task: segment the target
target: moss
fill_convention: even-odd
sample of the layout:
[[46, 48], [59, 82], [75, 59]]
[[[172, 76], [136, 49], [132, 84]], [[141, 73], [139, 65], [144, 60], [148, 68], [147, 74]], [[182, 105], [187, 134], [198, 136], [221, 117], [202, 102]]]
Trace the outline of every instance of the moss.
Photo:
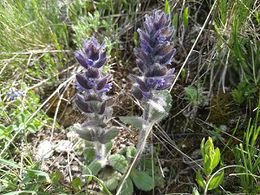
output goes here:
[[222, 92], [215, 95], [213, 96], [211, 100], [210, 114], [209, 118], [209, 122], [211, 122], [218, 125], [225, 124], [227, 124], [229, 120], [232, 116], [232, 98], [231, 94]]

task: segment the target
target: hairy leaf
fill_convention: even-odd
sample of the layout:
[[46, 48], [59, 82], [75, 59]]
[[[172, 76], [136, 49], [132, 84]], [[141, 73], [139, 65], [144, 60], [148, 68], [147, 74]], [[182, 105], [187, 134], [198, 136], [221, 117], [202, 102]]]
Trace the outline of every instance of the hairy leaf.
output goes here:
[[119, 117], [122, 122], [126, 124], [132, 125], [134, 127], [138, 129], [142, 129], [144, 124], [145, 124], [145, 122], [141, 117], [133, 116], [126, 116], [124, 117]]
[[145, 191], [149, 191], [153, 189], [155, 185], [154, 184], [153, 178], [145, 172], [136, 170], [137, 169], [133, 169], [131, 172], [131, 177], [136, 187], [141, 190]]
[[133, 195], [134, 191], [134, 189], [132, 180], [128, 177], [125, 181], [123, 185], [120, 193], [118, 194], [123, 195]]
[[98, 141], [103, 144], [105, 144], [113, 139], [117, 136], [119, 132], [118, 128], [114, 127], [112, 127], [106, 131], [102, 136], [98, 138]]
[[128, 163], [128, 162], [124, 156], [119, 154], [116, 154], [109, 156], [108, 160], [110, 165], [116, 170], [122, 173], [125, 173], [127, 171]]
[[92, 161], [86, 168], [85, 167], [84, 174], [89, 175], [97, 175], [100, 170], [101, 170], [102, 166], [100, 161], [96, 160]]

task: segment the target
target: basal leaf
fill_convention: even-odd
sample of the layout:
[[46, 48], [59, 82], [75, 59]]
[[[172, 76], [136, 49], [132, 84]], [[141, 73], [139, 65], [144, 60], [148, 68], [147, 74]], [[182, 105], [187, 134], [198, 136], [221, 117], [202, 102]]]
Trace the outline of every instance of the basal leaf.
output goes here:
[[149, 191], [153, 189], [155, 187], [154, 182], [152, 177], [145, 172], [136, 170], [137, 169], [133, 169], [131, 172], [131, 177], [136, 187], [141, 190], [145, 191]]
[[118, 181], [115, 177], [112, 177], [110, 178], [104, 182], [107, 188], [111, 191], [115, 190], [117, 187], [119, 182]]
[[122, 173], [125, 173], [127, 171], [128, 163], [128, 162], [124, 156], [119, 154], [116, 154], [109, 156], [108, 160], [110, 165], [116, 170]]
[[123, 195], [133, 195], [134, 191], [133, 183], [131, 179], [130, 178], [129, 176], [125, 181], [123, 185], [120, 193], [118, 194]]
[[136, 152], [137, 152], [135, 147], [133, 146], [128, 146], [126, 149], [126, 157], [130, 160], [134, 158], [136, 154]]
[[89, 175], [97, 175], [99, 171], [100, 171], [102, 167], [101, 162], [97, 161], [99, 160], [95, 160], [91, 162], [84, 170], [84, 174]]

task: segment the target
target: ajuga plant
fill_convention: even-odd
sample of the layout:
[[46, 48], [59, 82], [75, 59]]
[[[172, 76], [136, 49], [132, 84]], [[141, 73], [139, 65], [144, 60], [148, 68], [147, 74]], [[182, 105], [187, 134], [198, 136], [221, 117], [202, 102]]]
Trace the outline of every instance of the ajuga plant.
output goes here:
[[112, 140], [118, 133], [117, 127], [110, 126], [108, 122], [111, 118], [113, 112], [112, 107], [109, 103], [110, 98], [106, 94], [112, 87], [111, 79], [111, 75], [107, 74], [108, 75], [102, 75], [102, 67], [106, 61], [106, 55], [105, 48], [104, 44], [99, 44], [97, 40], [93, 36], [89, 41], [83, 40], [83, 47], [81, 51], [75, 52], [75, 57], [80, 64], [84, 68], [84, 72], [76, 74], [77, 85], [78, 91], [75, 102], [78, 107], [83, 113], [87, 115], [88, 120], [82, 124], [77, 128], [77, 132], [80, 137], [88, 141], [93, 142], [96, 156], [96, 160], [101, 160], [105, 165], [106, 159], [106, 153], [105, 144]]
[[168, 69], [167, 65], [171, 63], [173, 57], [176, 51], [174, 47], [173, 40], [174, 29], [171, 25], [171, 20], [170, 16], [160, 10], [156, 10], [150, 15], [146, 15], [143, 29], [138, 29], [140, 41], [140, 48], [135, 48], [134, 52], [136, 57], [136, 62], [141, 74], [140, 76], [132, 75], [130, 77], [134, 83], [133, 90], [133, 94], [143, 108], [143, 113], [142, 117], [121, 117], [121, 121], [132, 125], [140, 130], [137, 148], [138, 151], [142, 151], [145, 144], [145, 140], [154, 124], [166, 116], [171, 106], [171, 96], [167, 90], [165, 90], [171, 86], [174, 76], [174, 69]]

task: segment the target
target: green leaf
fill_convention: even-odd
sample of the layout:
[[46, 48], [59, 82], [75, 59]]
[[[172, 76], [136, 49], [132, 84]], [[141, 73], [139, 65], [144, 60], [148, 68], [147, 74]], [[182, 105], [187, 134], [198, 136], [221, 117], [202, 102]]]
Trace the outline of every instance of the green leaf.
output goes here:
[[20, 167], [17, 163], [10, 161], [0, 158], [0, 164], [3, 164], [9, 166], [13, 168], [15, 168], [19, 169]]
[[128, 162], [124, 156], [119, 154], [116, 154], [109, 156], [108, 160], [110, 165], [116, 170], [122, 173], [125, 173], [127, 170], [128, 166]]
[[138, 45], [138, 33], [136, 32], [134, 32], [133, 37], [133, 41], [136, 48]]
[[101, 170], [102, 166], [100, 161], [96, 160], [95, 160], [91, 162], [88, 166], [84, 168], [84, 174], [89, 175], [95, 175], [93, 176], [97, 175], [100, 170]]
[[51, 180], [49, 174], [45, 172], [39, 170], [35, 170], [31, 169], [32, 170], [27, 170], [28, 175], [29, 174], [32, 174], [36, 176], [46, 177], [45, 178], [48, 183], [51, 183]]
[[145, 122], [141, 117], [133, 116], [125, 116], [123, 117], [119, 117], [119, 118], [123, 123], [131, 125], [136, 128], [138, 129], [142, 129], [144, 124], [145, 124]]
[[208, 188], [208, 190], [211, 190], [216, 188], [220, 185], [223, 180], [224, 176], [224, 171], [221, 171], [221, 172], [213, 177], [210, 182]]
[[51, 178], [52, 184], [59, 184], [59, 183], [63, 176], [61, 172], [57, 171], [56, 171], [52, 173], [51, 174]]
[[121, 189], [121, 192], [118, 194], [123, 195], [132, 195], [134, 193], [134, 189], [132, 180], [128, 177], [125, 181]]
[[203, 188], [204, 190], [206, 186], [206, 183], [204, 179], [203, 179], [201, 174], [200, 171], [197, 171], [196, 174], [196, 180], [199, 186]]
[[154, 182], [152, 177], [145, 172], [141, 171], [136, 171], [138, 170], [134, 169], [131, 171], [131, 175], [130, 175], [136, 187], [141, 190], [145, 191], [149, 191], [153, 189], [155, 187]]
[[211, 156], [210, 156], [207, 154], [205, 154], [204, 159], [204, 172], [206, 176], [207, 176], [211, 175], [212, 171], [212, 166], [211, 168], [212, 163], [212, 159]]
[[220, 151], [218, 147], [217, 147], [214, 152], [214, 155], [211, 167], [212, 167], [212, 169], [213, 171], [215, 167], [219, 164], [220, 160]]
[[88, 164], [95, 160], [96, 154], [95, 149], [92, 147], [86, 147], [86, 148], [83, 153], [85, 160], [87, 163]]
[[178, 13], [175, 13], [173, 16], [172, 20], [172, 24], [175, 29], [174, 29], [176, 33], [178, 26]]
[[203, 138], [200, 145], [200, 148], [202, 156], [204, 159], [205, 151], [205, 138]]
[[116, 127], [112, 127], [106, 131], [102, 136], [98, 138], [98, 141], [103, 144], [105, 144], [112, 140], [113, 139], [118, 135], [119, 131], [120, 130]]
[[126, 157], [130, 160], [134, 158], [137, 152], [135, 147], [133, 146], [128, 146], [126, 149]]
[[104, 183], [109, 190], [112, 191], [116, 189], [118, 185], [119, 182], [118, 181], [115, 177], [112, 177], [110, 178], [104, 182]]
[[184, 27], [187, 28], [188, 28], [189, 14], [189, 9], [187, 6], [184, 10], [183, 17]]
[[106, 154], [108, 154], [112, 148], [113, 146], [113, 141], [110, 141], [105, 144]]
[[208, 154], [210, 157], [211, 151], [214, 151], [214, 147], [212, 138], [210, 137], [209, 137], [204, 146], [205, 146], [205, 150], [204, 150], [206, 154]]
[[168, 0], [165, 0], [165, 13], [169, 15], [170, 15], [170, 6]]
[[84, 185], [81, 180], [81, 179], [77, 177], [72, 180], [71, 185], [75, 191], [80, 191], [81, 190], [83, 185]]

